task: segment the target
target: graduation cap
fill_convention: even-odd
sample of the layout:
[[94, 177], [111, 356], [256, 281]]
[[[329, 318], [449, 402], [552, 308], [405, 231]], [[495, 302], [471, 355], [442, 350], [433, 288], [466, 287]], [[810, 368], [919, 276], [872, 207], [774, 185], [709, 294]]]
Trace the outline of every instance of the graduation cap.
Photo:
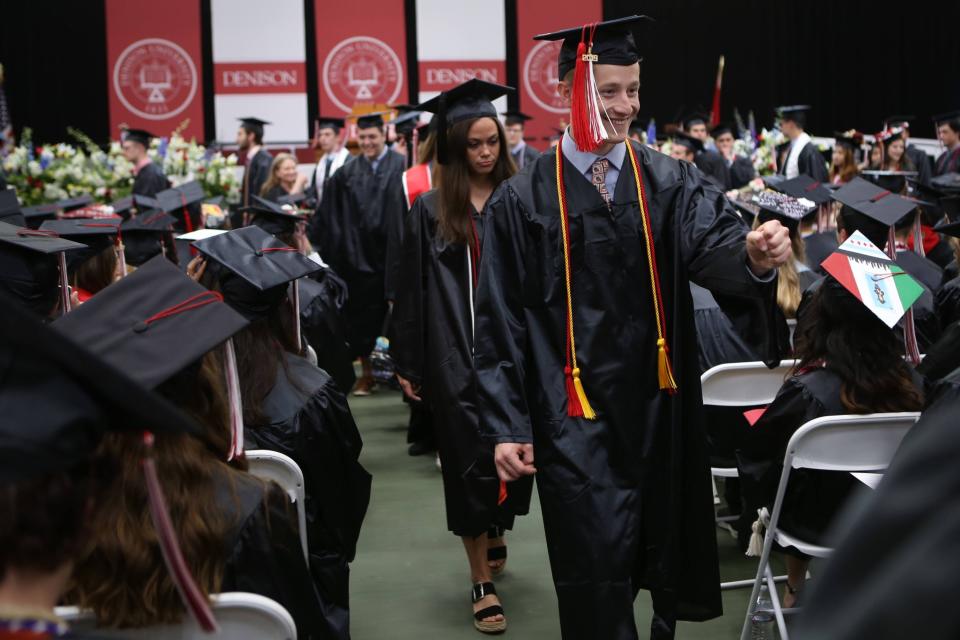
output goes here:
[[116, 214], [123, 215], [126, 219], [134, 209], [142, 210], [157, 209], [161, 207], [159, 201], [154, 198], [137, 194], [133, 194], [114, 201], [109, 205]]
[[383, 128], [385, 124], [384, 116], [389, 114], [389, 111], [379, 111], [358, 116], [356, 123], [358, 129]]
[[836, 251], [823, 261], [822, 268], [890, 328], [897, 324], [910, 307], [924, 292], [924, 287], [859, 231], [855, 231]]
[[735, 125], [728, 123], [720, 123], [712, 129], [710, 133], [713, 138], [716, 138], [727, 133], [731, 134], [735, 139], [737, 136], [737, 131]]
[[4, 189], [0, 191], [0, 221], [21, 226], [25, 226], [25, 218], [21, 211], [18, 198], [14, 189]]
[[911, 177], [916, 177], [919, 173], [915, 171], [885, 170], [877, 170], [869, 169], [861, 171], [862, 176], [886, 190], [897, 193], [901, 193], [906, 189], [907, 180]]
[[956, 110], [934, 115], [932, 119], [937, 126], [946, 122], [960, 121], [960, 110]]
[[794, 105], [780, 106], [776, 108], [776, 113], [782, 121], [791, 121], [797, 124], [799, 127], [804, 128], [806, 124], [807, 113], [812, 109], [811, 105]]
[[940, 190], [945, 193], [960, 193], [960, 173], [954, 172], [950, 172], [931, 178], [930, 183], [931, 186]]
[[26, 226], [36, 229], [46, 220], [56, 218], [58, 210], [54, 203], [47, 203], [45, 204], [21, 207], [21, 214], [24, 218], [26, 222]]
[[912, 115], [895, 115], [886, 117], [883, 121], [883, 129], [898, 128], [908, 129], [912, 120], [916, 117]]
[[60, 237], [56, 234], [0, 222], [0, 289], [20, 302], [24, 307], [41, 316], [47, 316], [53, 308], [59, 292], [63, 314], [69, 310], [69, 292], [67, 284], [67, 271], [65, 252], [86, 251], [86, 245]]
[[277, 202], [281, 205], [298, 205], [306, 200], [306, 194], [303, 192], [296, 192], [283, 195], [277, 198]]
[[253, 214], [251, 224], [259, 227], [271, 235], [290, 233], [294, 231], [297, 223], [306, 219], [307, 215], [292, 204], [280, 204], [252, 194], [250, 204], [242, 209]]
[[206, 267], [218, 267], [214, 272], [226, 302], [245, 317], [252, 321], [269, 317], [288, 296], [288, 283], [292, 283], [290, 294], [295, 339], [300, 350], [299, 294], [298, 279], [320, 270], [321, 266], [292, 247], [282, 242], [256, 226], [249, 226], [196, 242], [194, 247], [217, 264]]
[[224, 342], [249, 323], [222, 301], [222, 296], [199, 285], [162, 256], [157, 256], [125, 278], [105, 289], [70, 313], [54, 322], [53, 327], [96, 352], [105, 360], [147, 388], [156, 388]]
[[916, 202], [892, 192], [881, 188], [862, 178], [857, 177], [833, 193], [833, 199], [861, 214], [887, 227], [893, 226], [906, 216], [915, 210], [917, 206]]
[[901, 139], [904, 131], [904, 127], [892, 127], [884, 130], [876, 135], [876, 139], [886, 146], [897, 140]]
[[0, 298], [0, 372], [0, 416], [0, 484], [16, 483], [72, 468], [91, 456], [105, 434], [113, 432], [200, 433], [199, 427], [178, 409], [158, 395], [153, 393], [95, 353], [76, 337], [53, 329], [6, 298]]
[[414, 131], [420, 124], [421, 111], [410, 110], [405, 112], [392, 120], [388, 123], [393, 125], [398, 135], [408, 135]]
[[191, 243], [197, 241], [223, 234], [229, 232], [224, 229], [213, 229], [205, 228], [196, 230], [195, 231], [183, 234], [177, 236], [176, 239], [191, 242]]
[[687, 148], [696, 154], [703, 151], [704, 147], [703, 141], [688, 134], [688, 133], [681, 131], [676, 131], [672, 136], [672, 140], [673, 144]]
[[950, 219], [952, 220], [942, 221], [933, 228], [938, 233], [945, 234], [956, 238], [960, 238], [960, 220], [954, 219]]
[[778, 191], [766, 190], [753, 195], [751, 199], [759, 208], [757, 215], [761, 223], [775, 218], [790, 230], [791, 235], [795, 235], [802, 219], [817, 211], [817, 204], [810, 199], [803, 197], [796, 197]]
[[73, 240], [86, 246], [86, 250], [70, 252], [66, 260], [68, 269], [71, 273], [79, 265], [100, 253], [109, 247], [118, 244], [117, 239], [122, 218], [118, 217], [111, 219], [88, 220], [84, 219], [56, 220], [45, 221], [40, 227], [40, 231], [52, 232], [61, 237]]
[[147, 148], [149, 148], [151, 140], [157, 136], [143, 129], [126, 129], [122, 131], [121, 139], [125, 142], [130, 141], [136, 142]]
[[864, 135], [855, 129], [851, 129], [843, 132], [834, 132], [835, 144], [843, 145], [848, 147], [853, 150], [859, 149], [863, 143]]
[[342, 118], [323, 116], [321, 116], [316, 119], [316, 126], [318, 130], [326, 128], [332, 129], [337, 133], [345, 126], [345, 120]]
[[173, 214], [177, 217], [178, 223], [182, 221], [182, 227], [187, 233], [200, 225], [199, 215], [200, 207], [190, 207], [197, 203], [201, 203], [206, 196], [202, 185], [199, 181], [193, 180], [172, 188], [161, 191], [155, 195], [160, 209]]
[[504, 122], [506, 126], [520, 125], [524, 126], [526, 122], [534, 118], [520, 111], [507, 111], [500, 114], [504, 116]]
[[641, 58], [630, 27], [643, 20], [650, 20], [647, 16], [635, 15], [627, 17], [584, 25], [536, 36], [534, 40], [562, 41], [558, 62], [558, 78], [562, 80], [572, 71], [574, 72], [571, 112], [572, 121], [579, 124], [572, 127], [572, 135], [578, 149], [582, 151], [593, 151], [606, 140], [606, 132], [600, 113], [602, 102], [595, 83], [593, 69], [594, 64], [626, 66], [638, 63]]
[[824, 184], [816, 180], [805, 174], [801, 174], [794, 178], [781, 181], [771, 185], [773, 189], [794, 198], [802, 198], [811, 201], [816, 205], [821, 205], [832, 201], [832, 197], [831, 193]]
[[692, 126], [700, 124], [707, 126], [709, 123], [709, 116], [701, 111], [696, 111], [690, 113], [683, 117], [682, 122], [683, 129], [688, 132]]
[[139, 266], [164, 251], [162, 236], [172, 230], [176, 218], [161, 210], [157, 209], [146, 211], [130, 218], [121, 225], [121, 232], [123, 237], [124, 251], [127, 263], [135, 266]]
[[437, 159], [440, 164], [446, 164], [448, 160], [447, 132], [450, 126], [459, 122], [483, 117], [498, 118], [498, 113], [492, 101], [515, 91], [512, 87], [491, 83], [477, 79], [471, 79], [424, 102], [418, 108], [424, 111], [436, 114], [437, 128]]
[[250, 133], [254, 133], [256, 140], [262, 140], [263, 136], [263, 130], [264, 126], [272, 124], [273, 123], [254, 117], [240, 117], [239, 120], [243, 129]]

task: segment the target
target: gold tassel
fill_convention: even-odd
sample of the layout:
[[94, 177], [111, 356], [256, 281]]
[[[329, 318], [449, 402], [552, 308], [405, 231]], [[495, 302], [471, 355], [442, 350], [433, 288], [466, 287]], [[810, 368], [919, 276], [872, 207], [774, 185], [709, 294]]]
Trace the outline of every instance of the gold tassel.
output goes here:
[[658, 379], [660, 389], [667, 390], [672, 393], [676, 391], [678, 387], [674, 378], [671, 364], [667, 352], [665, 339], [661, 338], [657, 340], [658, 350]]
[[580, 372], [579, 368], [573, 368], [572, 373], [573, 381], [577, 396], [583, 413], [583, 417], [589, 420], [596, 420], [596, 414], [592, 408], [586, 396], [580, 377]]

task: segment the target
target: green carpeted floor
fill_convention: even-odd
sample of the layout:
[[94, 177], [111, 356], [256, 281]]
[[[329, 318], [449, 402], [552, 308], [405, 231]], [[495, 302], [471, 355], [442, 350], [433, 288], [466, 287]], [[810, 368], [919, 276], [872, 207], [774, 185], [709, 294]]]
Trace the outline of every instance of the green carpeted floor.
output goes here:
[[[408, 414], [397, 393], [381, 391], [367, 398], [352, 398], [350, 402], [365, 443], [361, 461], [373, 477], [372, 497], [351, 574], [352, 637], [356, 640], [463, 639], [476, 640], [483, 636], [472, 628], [469, 596], [470, 578], [461, 541], [446, 530], [440, 475], [432, 456], [410, 457], [406, 451], [405, 435]], [[509, 558], [507, 570], [496, 582], [510, 624], [506, 635], [527, 640], [560, 639], [555, 593], [552, 584], [536, 492], [530, 516], [518, 520], [514, 533], [508, 536]], [[677, 638], [738, 638], [749, 592], [743, 589], [724, 593], [724, 617], [705, 623], [680, 623]], [[723, 580], [753, 578], [757, 562], [740, 555], [728, 533], [717, 531]], [[649, 598], [642, 592], [636, 603], [636, 618], [643, 639], [650, 619]]]

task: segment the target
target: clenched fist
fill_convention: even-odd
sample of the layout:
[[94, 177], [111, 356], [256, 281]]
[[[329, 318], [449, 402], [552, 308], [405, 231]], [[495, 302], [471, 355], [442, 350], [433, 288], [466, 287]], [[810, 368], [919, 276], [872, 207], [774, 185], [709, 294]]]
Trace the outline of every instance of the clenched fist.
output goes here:
[[788, 229], [777, 220], [771, 220], [761, 225], [747, 235], [746, 244], [748, 255], [749, 265], [754, 274], [760, 276], [786, 263], [792, 256], [792, 248]]

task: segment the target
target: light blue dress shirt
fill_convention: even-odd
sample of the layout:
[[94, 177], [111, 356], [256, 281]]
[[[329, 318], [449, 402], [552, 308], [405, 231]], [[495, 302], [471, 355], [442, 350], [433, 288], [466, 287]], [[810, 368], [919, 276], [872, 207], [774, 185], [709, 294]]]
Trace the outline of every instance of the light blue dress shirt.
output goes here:
[[599, 158], [606, 158], [609, 163], [605, 181], [608, 191], [611, 195], [615, 194], [618, 177], [626, 157], [626, 147], [624, 143], [617, 144], [606, 155], [600, 156], [590, 152], [583, 152], [577, 149], [574, 141], [568, 130], [564, 134], [562, 140], [562, 155], [575, 166], [588, 181], [592, 183], [592, 166]]

